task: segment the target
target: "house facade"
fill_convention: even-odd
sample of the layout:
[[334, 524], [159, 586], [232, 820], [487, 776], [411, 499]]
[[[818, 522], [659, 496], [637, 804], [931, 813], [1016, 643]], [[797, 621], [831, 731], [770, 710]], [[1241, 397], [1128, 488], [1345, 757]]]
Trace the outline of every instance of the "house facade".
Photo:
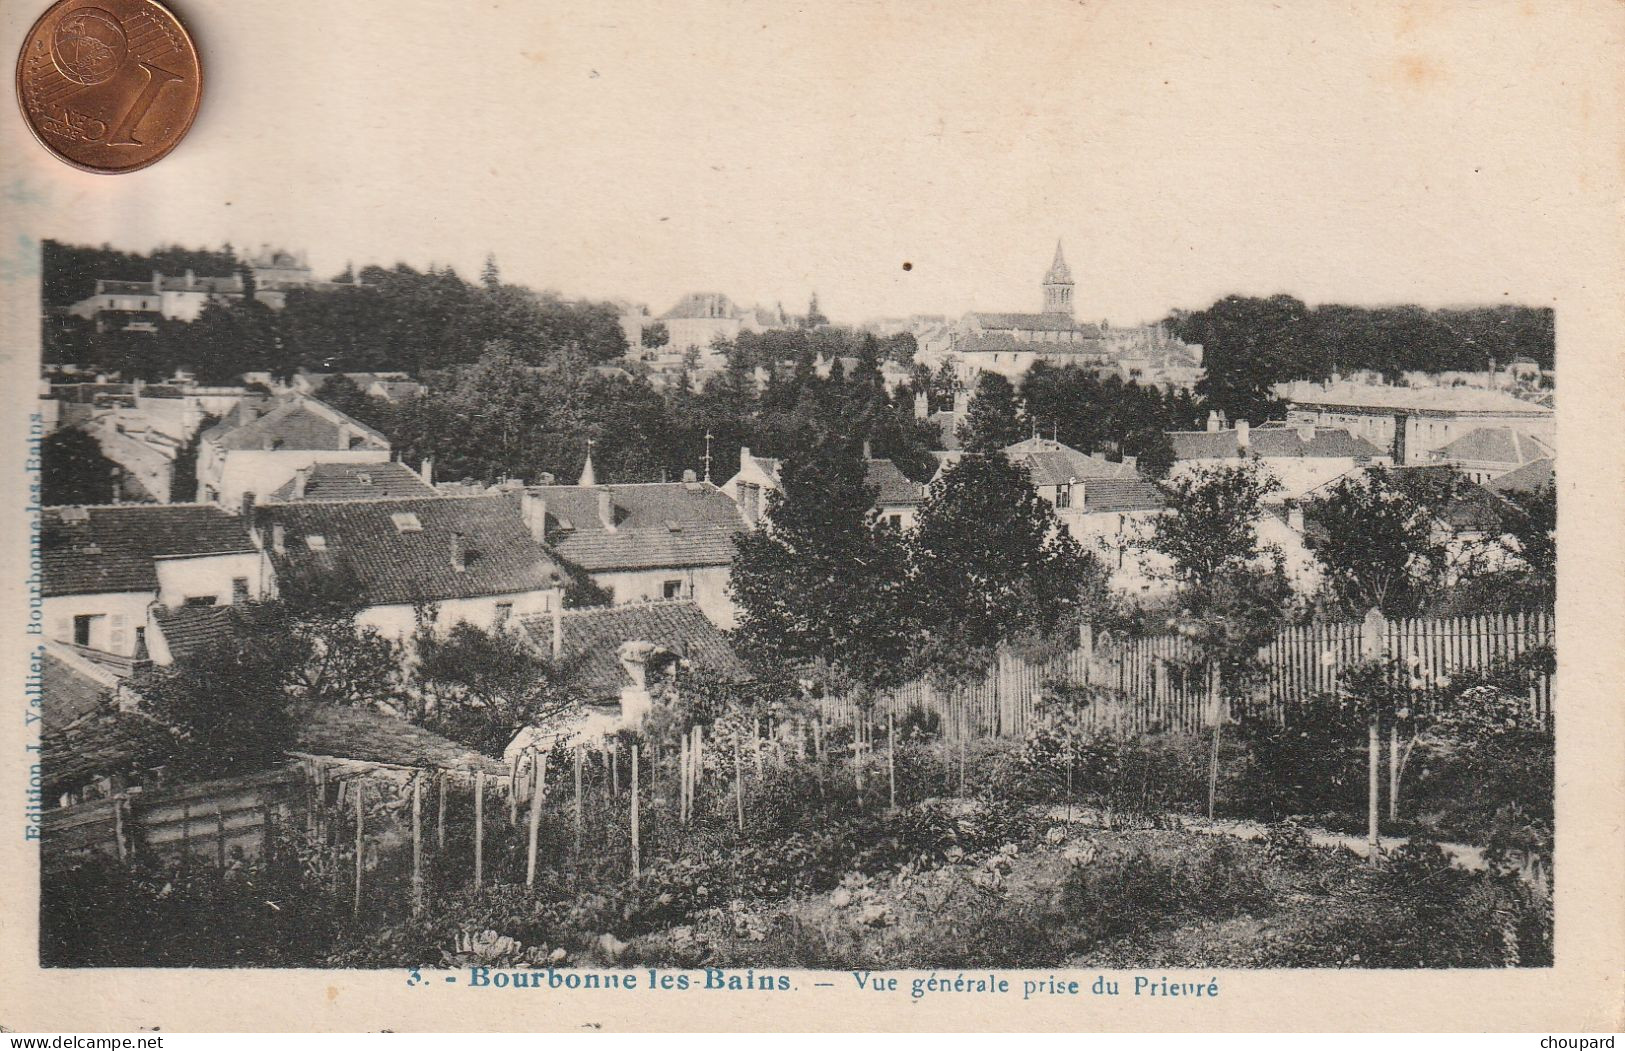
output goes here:
[[149, 613], [153, 607], [223, 606], [259, 600], [275, 590], [268, 562], [247, 521], [210, 505], [128, 505], [46, 508], [42, 516], [42, 609], [38, 634], [127, 673], [131, 662], [147, 660]]
[[[864, 450], [865, 484], [876, 491], [874, 506], [877, 523], [898, 531], [907, 531], [913, 528], [926, 495], [926, 486], [913, 482], [889, 459], [872, 457], [866, 441]], [[740, 452], [740, 470], [720, 487], [720, 491], [734, 501], [746, 526], [753, 529], [762, 526], [766, 520], [768, 494], [780, 490], [782, 462], [778, 459], [753, 455], [749, 447], [742, 446]]]
[[322, 462], [383, 463], [390, 459], [390, 444], [382, 434], [314, 398], [294, 393], [271, 398], [245, 397], [224, 420], [203, 432], [197, 463], [199, 501], [238, 509], [247, 493], [260, 500], [291, 481], [299, 470]]
[[522, 518], [518, 502], [505, 495], [443, 496], [366, 500], [295, 501], [261, 505], [253, 516], [280, 584], [298, 579], [341, 581], [361, 608], [355, 622], [392, 638], [405, 639], [416, 630], [418, 608], [432, 605], [442, 626], [467, 623], [486, 630], [501, 628], [521, 617], [547, 613], [563, 604], [564, 573]]
[[1175, 459], [1169, 477], [1186, 476], [1203, 469], [1234, 464], [1243, 459], [1261, 464], [1282, 487], [1268, 499], [1273, 503], [1299, 499], [1312, 490], [1354, 470], [1374, 464], [1392, 464], [1388, 452], [1342, 428], [1324, 427], [1305, 422], [1283, 425], [1271, 424], [1253, 427], [1246, 421], [1237, 421], [1233, 427], [1224, 427], [1215, 412], [1209, 414], [1206, 431], [1166, 431]]
[[609, 592], [615, 605], [674, 600], [694, 601], [717, 626], [731, 629], [738, 614], [728, 590], [736, 538], [743, 526], [737, 506], [715, 485], [690, 478], [682, 482], [527, 486], [516, 498], [528, 529], [555, 555], [585, 572], [595, 584]]
[[1431, 453], [1475, 430], [1487, 427], [1507, 427], [1550, 444], [1555, 440], [1555, 412], [1551, 407], [1501, 391], [1469, 388], [1410, 388], [1340, 383], [1324, 385], [1302, 382], [1282, 385], [1277, 391], [1288, 404], [1287, 423], [1343, 429], [1388, 453], [1397, 467], [1429, 463]]

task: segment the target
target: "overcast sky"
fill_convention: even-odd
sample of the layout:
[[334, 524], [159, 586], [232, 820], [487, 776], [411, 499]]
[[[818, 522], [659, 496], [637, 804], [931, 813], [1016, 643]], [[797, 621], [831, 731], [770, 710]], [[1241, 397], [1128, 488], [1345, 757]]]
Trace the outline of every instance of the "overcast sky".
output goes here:
[[[633, 298], [660, 313], [688, 290], [801, 309], [812, 289], [835, 320], [972, 309], [1034, 310], [1057, 236], [1066, 242], [1080, 316], [1129, 324], [1228, 294], [1290, 292], [1313, 302], [1552, 303], [1552, 279], [1578, 217], [1546, 165], [1581, 153], [1593, 83], [1584, 69], [1553, 75], [1554, 47], [1574, 42], [1559, 5], [1467, 4], [1383, 8], [1307, 2], [1290, 11], [1243, 3], [729, 4], [442, 4], [292, 2], [213, 4], [195, 0], [185, 8], [208, 73], [204, 113], [179, 151], [147, 172], [107, 179], [33, 164], [7, 190], [46, 202], [38, 235], [145, 250], [158, 242], [304, 247], [323, 275], [360, 263], [453, 264], [470, 279], [493, 251], [507, 279], [576, 296]], [[8, 118], [0, 148], [38, 150]], [[14, 3], [5, 41], [21, 37]]]

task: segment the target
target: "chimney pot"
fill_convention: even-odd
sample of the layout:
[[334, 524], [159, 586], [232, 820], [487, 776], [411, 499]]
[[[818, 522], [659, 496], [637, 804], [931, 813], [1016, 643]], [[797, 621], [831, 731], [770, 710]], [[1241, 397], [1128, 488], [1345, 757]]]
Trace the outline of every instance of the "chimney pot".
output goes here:
[[460, 572], [466, 570], [466, 536], [460, 532], [453, 532], [450, 537], [450, 559], [453, 568]]
[[614, 505], [609, 487], [605, 486], [598, 489], [598, 513], [601, 522], [606, 531], [616, 532], [616, 524], [614, 518]]
[[432, 457], [426, 457], [421, 461], [419, 473], [422, 480], [427, 486], [434, 486], [434, 462]]
[[256, 503], [256, 494], [251, 490], [242, 492], [240, 503], [240, 512], [244, 518], [250, 518]]
[[1214, 433], [1220, 431], [1220, 421], [1217, 411], [1210, 410], [1207, 419], [1207, 426], [1206, 428], [1209, 433]]
[[538, 543], [545, 543], [547, 506], [546, 497], [526, 489], [521, 496], [522, 518], [527, 526], [533, 539]]
[[292, 492], [292, 499], [297, 500], [302, 500], [306, 497], [311, 470], [309, 466], [298, 468], [294, 474]]
[[742, 445], [740, 448], [740, 459], [742, 464], [751, 458], [751, 451], [749, 446]]
[[683, 482], [690, 484], [697, 482], [697, 475], [695, 471], [691, 469], [685, 469], [683, 473]]
[[1235, 426], [1238, 449], [1247, 449], [1250, 445], [1250, 426], [1248, 421], [1244, 420], [1237, 420]]

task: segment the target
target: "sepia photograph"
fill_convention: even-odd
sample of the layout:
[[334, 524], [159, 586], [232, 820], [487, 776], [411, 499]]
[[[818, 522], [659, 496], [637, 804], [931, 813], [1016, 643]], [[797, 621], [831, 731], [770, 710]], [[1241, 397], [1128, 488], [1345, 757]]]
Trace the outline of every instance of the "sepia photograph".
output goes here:
[[[1550, 79], [1498, 107], [1462, 107], [1467, 56], [1429, 47], [1464, 32], [1472, 5], [1284, 11], [1242, 4], [1212, 50], [1179, 5], [1032, 5], [1027, 34], [970, 5], [705, 5], [717, 34], [633, 4], [543, 6], [448, 27], [431, 4], [360, 10], [354, 27], [393, 77], [434, 61], [484, 71], [471, 82], [384, 88], [319, 47], [273, 101], [253, 94], [271, 68], [248, 39], [306, 40], [291, 10], [179, 8], [183, 22], [73, 1], [24, 48], [22, 117], [40, 140], [8, 194], [29, 206], [3, 275], [33, 306], [8, 332], [7, 395], [26, 413], [27, 589], [15, 603], [28, 734], [28, 821], [40, 971], [389, 972], [391, 985], [571, 991], [664, 987], [799, 998], [818, 974], [907, 972], [990, 983], [1023, 971], [1109, 997], [1215, 999], [1235, 971], [1553, 972], [1567, 923], [1564, 788], [1587, 776], [1558, 683], [1573, 683], [1571, 577], [1569, 492], [1604, 487], [1574, 450], [1575, 332], [1592, 323], [1552, 274], [1560, 246], [1508, 200], [1530, 149], [1565, 150], [1572, 129], [1540, 121], [1570, 90]], [[125, 70], [144, 107], [121, 128], [146, 154], [121, 153], [101, 101]], [[1536, 38], [1497, 33], [1489, 61], [1524, 72], [1541, 64]]]

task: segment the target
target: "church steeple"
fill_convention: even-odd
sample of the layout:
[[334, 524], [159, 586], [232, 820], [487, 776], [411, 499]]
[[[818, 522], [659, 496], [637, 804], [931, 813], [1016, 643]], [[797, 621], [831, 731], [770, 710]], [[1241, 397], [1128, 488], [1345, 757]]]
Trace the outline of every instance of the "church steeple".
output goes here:
[[1050, 268], [1043, 279], [1044, 312], [1064, 314], [1068, 316], [1074, 316], [1073, 283], [1069, 268], [1064, 256], [1061, 242], [1058, 238], [1054, 259]]

